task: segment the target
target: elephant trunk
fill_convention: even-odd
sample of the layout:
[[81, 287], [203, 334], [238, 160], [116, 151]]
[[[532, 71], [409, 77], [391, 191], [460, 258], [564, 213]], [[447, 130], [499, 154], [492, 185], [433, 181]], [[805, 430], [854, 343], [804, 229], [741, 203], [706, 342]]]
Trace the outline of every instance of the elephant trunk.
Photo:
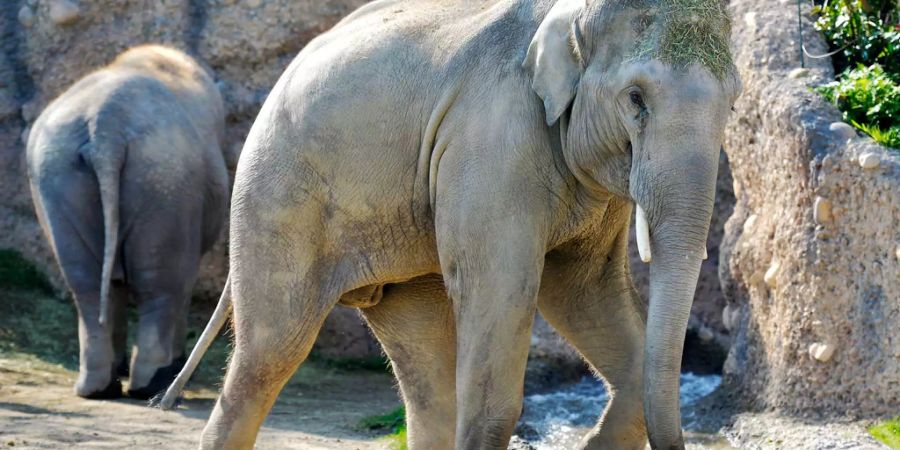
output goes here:
[[704, 147], [700, 150], [672, 152], [683, 156], [680, 161], [669, 161], [656, 167], [643, 167], [652, 173], [653, 187], [646, 186], [636, 197], [636, 224], [638, 246], [643, 260], [650, 263], [650, 297], [646, 328], [644, 359], [644, 410], [650, 443], [653, 449], [683, 449], [679, 401], [679, 387], [681, 360], [686, 329], [702, 260], [705, 256], [705, 244], [713, 205], [718, 153]]

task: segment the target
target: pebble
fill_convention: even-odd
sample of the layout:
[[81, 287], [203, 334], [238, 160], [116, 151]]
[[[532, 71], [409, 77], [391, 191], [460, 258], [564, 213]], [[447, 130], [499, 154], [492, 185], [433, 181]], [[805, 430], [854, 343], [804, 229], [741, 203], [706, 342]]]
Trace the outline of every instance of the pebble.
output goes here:
[[757, 26], [757, 13], [755, 12], [748, 12], [744, 14], [744, 21], [748, 28], [755, 29]]
[[792, 70], [788, 73], [789, 78], [795, 79], [802, 78], [808, 76], [809, 72], [809, 69], [803, 68], [797, 68]]
[[809, 346], [809, 353], [812, 358], [818, 361], [823, 362], [828, 362], [832, 357], [836, 348], [832, 345], [824, 343], [814, 343]]
[[714, 337], [714, 334], [708, 327], [704, 326], [699, 329], [698, 333], [698, 337], [699, 337], [701, 341], [706, 342], [712, 341]]
[[764, 275], [763, 280], [769, 287], [773, 289], [777, 287], [777, 278], [778, 272], [780, 268], [780, 263], [777, 261], [773, 261], [769, 268]]
[[855, 138], [857, 135], [856, 130], [850, 125], [844, 122], [834, 122], [829, 125], [829, 130], [840, 138], [845, 140]]
[[27, 28], [32, 26], [34, 22], [34, 13], [32, 9], [28, 6], [23, 6], [18, 13], [18, 21], [22, 26]]
[[246, 3], [247, 6], [251, 8], [258, 8], [261, 4], [262, 3], [261, 0], [247, 0]]
[[758, 216], [755, 214], [751, 214], [744, 223], [742, 229], [743, 233], [747, 234], [751, 232], [756, 223], [757, 219], [758, 221]]
[[37, 103], [33, 101], [30, 101], [23, 104], [21, 108], [21, 114], [23, 119], [27, 122], [32, 122], [37, 116], [39, 112]]
[[824, 224], [832, 222], [833, 218], [831, 204], [830, 200], [819, 196], [817, 196], [814, 203], [814, 211], [813, 213], [815, 222], [819, 224]]
[[50, 18], [53, 22], [55, 24], [60, 26], [70, 24], [78, 19], [80, 12], [78, 5], [69, 0], [54, 0], [50, 5]]
[[732, 331], [736, 324], [735, 318], [735, 313], [736, 308], [733, 308], [731, 304], [727, 304], [723, 310], [722, 315], [722, 319], [723, 325], [727, 331]]
[[880, 157], [878, 154], [871, 152], [867, 152], [860, 155], [858, 160], [861, 167], [866, 170], [871, 170], [879, 167], [880, 163]]

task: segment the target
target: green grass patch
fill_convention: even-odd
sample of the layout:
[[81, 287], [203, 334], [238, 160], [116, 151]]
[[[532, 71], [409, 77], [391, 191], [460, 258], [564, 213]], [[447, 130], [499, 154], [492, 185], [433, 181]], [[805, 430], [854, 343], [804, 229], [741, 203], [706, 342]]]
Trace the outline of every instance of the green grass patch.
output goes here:
[[366, 417], [359, 422], [358, 427], [364, 430], [373, 431], [387, 431], [390, 433], [384, 437], [389, 443], [389, 447], [393, 450], [407, 450], [407, 431], [405, 421], [405, 410], [402, 406], [384, 414]]
[[78, 360], [77, 316], [73, 301], [52, 296], [37, 290], [0, 291], [0, 354], [7, 356], [18, 354], [28, 354], [50, 363], [57, 364], [71, 370], [77, 370]]
[[405, 410], [403, 407], [399, 407], [385, 414], [370, 416], [365, 418], [360, 421], [358, 426], [363, 429], [375, 431], [380, 430], [388, 430], [393, 432], [405, 425]]
[[54, 289], [44, 274], [40, 271], [31, 263], [22, 257], [19, 252], [11, 249], [0, 249], [0, 289], [12, 289], [35, 290], [48, 295], [54, 295]]
[[900, 449], [900, 416], [874, 425], [868, 428], [869, 433], [876, 439], [893, 449]]
[[389, 442], [389, 446], [391, 450], [408, 450], [407, 439], [407, 430], [405, 424], [401, 429], [387, 436], [386, 438]]

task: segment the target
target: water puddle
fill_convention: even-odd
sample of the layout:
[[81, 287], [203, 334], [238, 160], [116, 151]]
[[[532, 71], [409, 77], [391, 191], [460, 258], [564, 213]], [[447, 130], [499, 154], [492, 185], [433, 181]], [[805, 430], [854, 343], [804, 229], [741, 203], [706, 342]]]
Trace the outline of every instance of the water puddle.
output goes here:
[[[576, 383], [548, 392], [526, 396], [524, 410], [518, 429], [518, 441], [521, 448], [532, 448], [536, 450], [564, 450], [578, 448], [578, 444], [583, 435], [591, 429], [608, 401], [609, 396], [602, 382], [589, 376]], [[720, 385], [721, 377], [717, 375], [696, 375], [684, 372], [681, 376], [681, 406], [685, 407], [714, 391]], [[724, 450], [732, 448], [722, 436], [717, 434], [690, 431], [689, 418], [685, 417], [685, 437], [688, 449], [695, 450]]]

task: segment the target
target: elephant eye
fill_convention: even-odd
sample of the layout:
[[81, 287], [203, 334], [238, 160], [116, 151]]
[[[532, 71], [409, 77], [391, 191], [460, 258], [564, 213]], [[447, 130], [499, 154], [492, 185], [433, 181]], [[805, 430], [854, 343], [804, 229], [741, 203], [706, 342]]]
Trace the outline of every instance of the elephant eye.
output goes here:
[[647, 109], [643, 99], [642, 95], [637, 91], [630, 91], [629, 94], [630, 101], [636, 106], [641, 109]]

